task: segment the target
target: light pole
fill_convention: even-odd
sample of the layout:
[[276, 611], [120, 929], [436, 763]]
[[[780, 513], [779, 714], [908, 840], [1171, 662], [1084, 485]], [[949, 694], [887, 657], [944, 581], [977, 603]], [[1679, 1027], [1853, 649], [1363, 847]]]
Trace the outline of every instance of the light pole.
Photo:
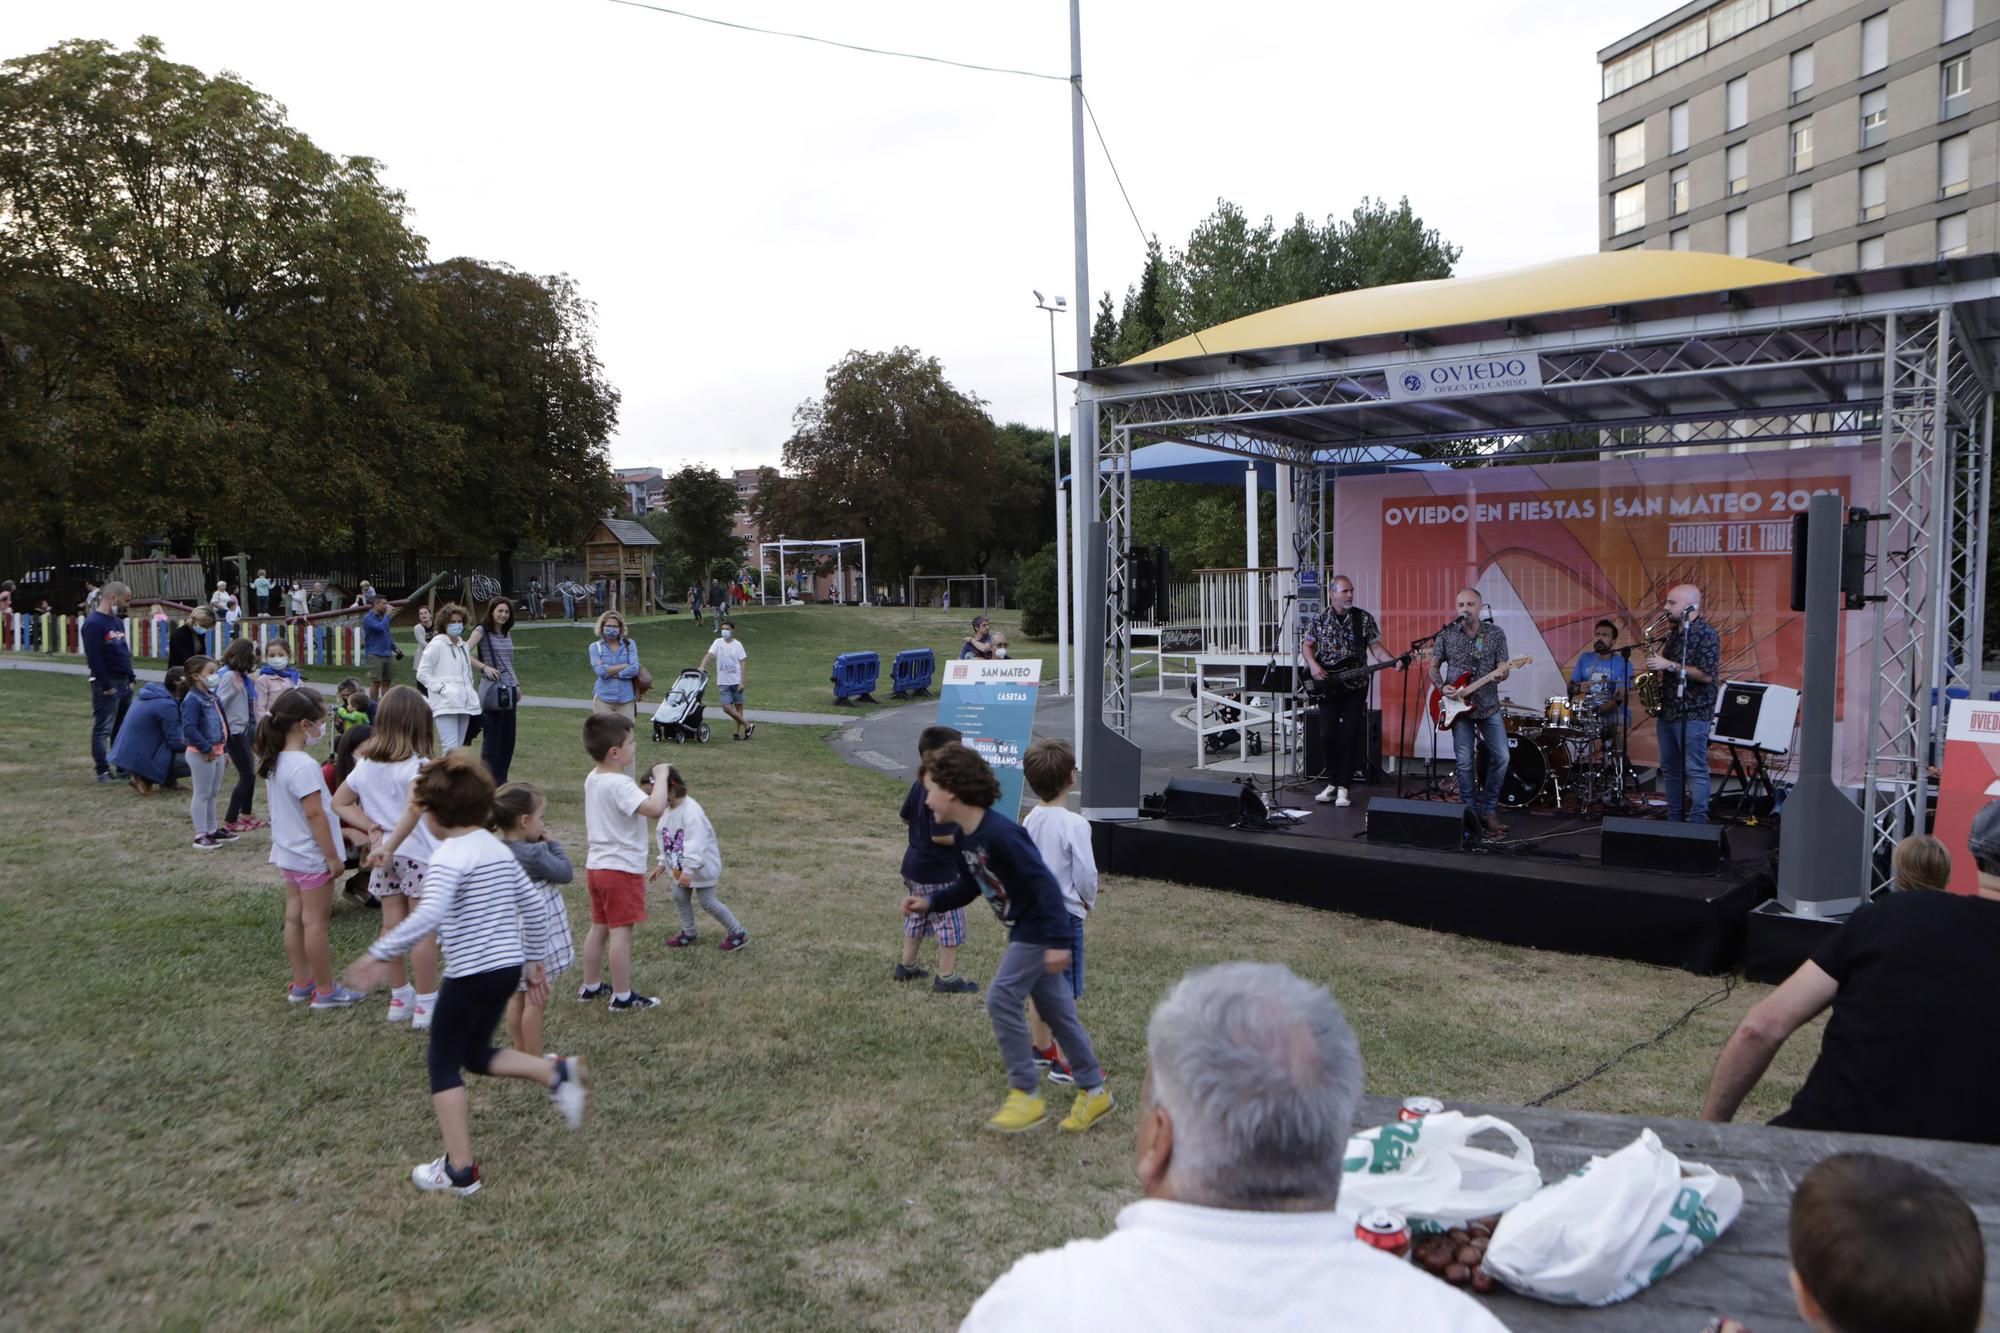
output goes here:
[[1066, 313], [1066, 300], [1061, 294], [1047, 299], [1036, 289], [1036, 307], [1049, 315], [1051, 357], [1052, 451], [1055, 496], [1057, 572], [1056, 582], [1059, 641], [1058, 654], [1058, 693], [1065, 697], [1070, 696], [1070, 643], [1068, 529], [1066, 496], [1064, 492], [1061, 441], [1061, 415], [1059, 403], [1059, 376], [1057, 367], [1055, 318], [1058, 313]]

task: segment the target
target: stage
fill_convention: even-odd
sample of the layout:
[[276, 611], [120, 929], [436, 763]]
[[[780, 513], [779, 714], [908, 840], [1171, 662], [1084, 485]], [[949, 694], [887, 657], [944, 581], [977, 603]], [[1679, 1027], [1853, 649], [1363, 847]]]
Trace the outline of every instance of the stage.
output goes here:
[[1094, 844], [1102, 871], [1158, 878], [1523, 946], [1636, 960], [1706, 974], [1726, 972], [1741, 962], [1749, 911], [1773, 894], [1777, 835], [1770, 825], [1729, 828], [1730, 861], [1716, 876], [1681, 875], [1606, 867], [1598, 860], [1599, 821], [1502, 811], [1509, 837], [1465, 850], [1432, 850], [1367, 841], [1363, 836], [1368, 797], [1394, 795], [1392, 785], [1358, 790], [1351, 809], [1316, 805], [1307, 794], [1286, 793], [1285, 804], [1310, 812], [1294, 826], [1274, 831], [1241, 829], [1203, 820], [1161, 819], [1096, 823]]

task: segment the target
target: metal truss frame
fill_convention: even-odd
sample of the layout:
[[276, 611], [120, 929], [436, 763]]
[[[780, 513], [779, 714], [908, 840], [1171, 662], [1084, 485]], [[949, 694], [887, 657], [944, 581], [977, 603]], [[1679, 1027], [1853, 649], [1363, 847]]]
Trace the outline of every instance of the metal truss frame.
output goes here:
[[[1388, 376], [1427, 358], [1425, 349], [1345, 359], [1311, 347], [1307, 359], [1286, 367], [1245, 359], [1224, 373], [1196, 375], [1162, 364], [1151, 382], [1086, 382], [1080, 405], [1097, 415], [1098, 514], [1107, 526], [1104, 722], [1130, 737], [1130, 641], [1126, 613], [1131, 522], [1131, 450], [1137, 441], [1174, 440], [1291, 465], [1295, 567], [1326, 567], [1326, 478], [1343, 470], [1321, 452], [1491, 442], [1491, 452], [1513, 462], [1586, 450], [1645, 452], [1881, 434], [1879, 524], [1875, 525], [1876, 669], [1870, 687], [1864, 804], [1870, 836], [1866, 873], [1879, 884], [1895, 841], [1923, 827], [1932, 738], [1941, 716], [1931, 699], [1978, 668], [1984, 588], [1983, 547], [1992, 489], [1992, 374], [1944, 288], [1838, 303], [1823, 302], [1515, 337], [1455, 350], [1539, 355], [1543, 382], [1540, 391], [1413, 404], [1391, 401]], [[1594, 436], [1593, 443], [1533, 448], [1549, 435]], [[1969, 297], [1989, 300], [1998, 289], [1983, 285]]]

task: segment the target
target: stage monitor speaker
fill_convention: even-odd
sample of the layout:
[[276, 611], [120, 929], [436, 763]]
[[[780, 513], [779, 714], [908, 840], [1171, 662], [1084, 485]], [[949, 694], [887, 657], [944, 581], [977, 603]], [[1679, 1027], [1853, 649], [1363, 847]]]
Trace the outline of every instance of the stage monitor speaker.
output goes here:
[[1713, 742], [1749, 747], [1771, 754], [1789, 754], [1800, 705], [1800, 694], [1796, 689], [1759, 682], [1729, 680], [1723, 683], [1711, 732]]
[[1459, 804], [1411, 800], [1389, 797], [1373, 797], [1367, 802], [1365, 835], [1368, 841], [1427, 848], [1456, 849], [1462, 846], [1467, 826], [1468, 812]]
[[1605, 817], [1602, 828], [1601, 861], [1606, 866], [1702, 875], [1716, 875], [1728, 858], [1726, 828], [1720, 825], [1654, 821], [1615, 816]]
[[1195, 820], [1229, 826], [1237, 825], [1260, 826], [1267, 822], [1267, 812], [1263, 800], [1253, 787], [1241, 783], [1189, 778], [1173, 778], [1163, 793], [1165, 818]]

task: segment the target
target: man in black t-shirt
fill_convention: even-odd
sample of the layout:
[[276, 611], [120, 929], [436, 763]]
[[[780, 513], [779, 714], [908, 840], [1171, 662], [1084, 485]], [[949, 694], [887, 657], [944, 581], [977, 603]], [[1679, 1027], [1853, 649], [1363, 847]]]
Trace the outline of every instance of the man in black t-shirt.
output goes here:
[[1818, 1059], [1789, 1108], [1770, 1123], [1787, 1127], [2000, 1144], [2000, 1036], [1990, 1014], [1992, 977], [2000, 970], [2000, 801], [1980, 811], [1967, 844], [1980, 869], [1978, 891], [1971, 896], [1925, 891], [1898, 893], [1863, 906], [1791, 977], [1751, 1009], [1727, 1043], [1713, 1073], [1701, 1118], [1728, 1122], [1789, 1035], [1831, 1005]]

